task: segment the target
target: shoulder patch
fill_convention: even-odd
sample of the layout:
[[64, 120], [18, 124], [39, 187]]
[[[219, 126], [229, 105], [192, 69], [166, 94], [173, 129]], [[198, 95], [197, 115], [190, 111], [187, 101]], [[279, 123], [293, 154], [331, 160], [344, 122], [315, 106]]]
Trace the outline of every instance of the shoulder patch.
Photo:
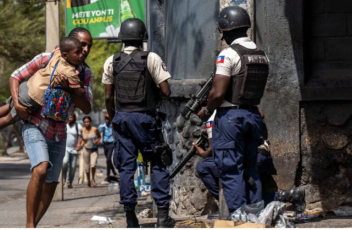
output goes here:
[[205, 122], [205, 127], [206, 129], [211, 128], [212, 128], [213, 124], [213, 121], [209, 121]]
[[165, 63], [163, 62], [160, 64], [162, 65], [162, 69], [166, 72], [168, 72], [168, 70]]
[[214, 64], [224, 63], [225, 56], [218, 56], [217, 60], [216, 58], [216, 63]]

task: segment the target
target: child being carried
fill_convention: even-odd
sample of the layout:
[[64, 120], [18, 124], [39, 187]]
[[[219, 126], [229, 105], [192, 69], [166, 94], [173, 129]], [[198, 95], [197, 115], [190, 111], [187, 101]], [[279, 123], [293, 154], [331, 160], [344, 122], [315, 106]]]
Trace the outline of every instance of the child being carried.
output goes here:
[[[61, 39], [59, 49], [54, 50], [54, 51], [49, 62], [45, 68], [39, 70], [27, 81], [22, 82], [19, 87], [19, 94], [18, 99], [20, 104], [32, 111], [36, 111], [43, 106], [43, 99], [49, 84], [51, 84], [51, 89], [56, 88], [55, 77], [59, 75], [66, 76], [68, 80], [70, 88], [80, 88], [80, 80], [78, 76], [83, 61], [82, 52], [82, 45], [78, 39], [70, 37]], [[0, 130], [21, 120], [14, 106], [12, 98], [11, 96], [7, 101], [7, 105], [3, 106], [0, 110], [5, 110], [7, 111], [4, 117], [0, 118]], [[50, 78], [53, 73], [52, 79]]]

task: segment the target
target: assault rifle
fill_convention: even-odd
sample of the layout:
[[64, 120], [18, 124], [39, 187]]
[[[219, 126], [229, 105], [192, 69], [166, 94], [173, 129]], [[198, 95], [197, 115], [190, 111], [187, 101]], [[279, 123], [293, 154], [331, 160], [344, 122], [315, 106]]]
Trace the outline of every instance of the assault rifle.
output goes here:
[[194, 94], [190, 95], [191, 99], [186, 104], [184, 109], [181, 113], [181, 114], [184, 118], [188, 120], [190, 117], [191, 113], [196, 113], [196, 114], [201, 110], [202, 106], [204, 106], [208, 99], [208, 96], [212, 88], [214, 73], [212, 73], [210, 77], [209, 77], [201, 88]]
[[[171, 179], [177, 175], [177, 174], [190, 159], [194, 156], [196, 152], [196, 149], [193, 145], [192, 147], [188, 152], [186, 156], [176, 165], [170, 174], [170, 179]], [[208, 142], [208, 138], [206, 134], [204, 133], [202, 133], [198, 140], [195, 143], [196, 145], [204, 147], [203, 146]]]

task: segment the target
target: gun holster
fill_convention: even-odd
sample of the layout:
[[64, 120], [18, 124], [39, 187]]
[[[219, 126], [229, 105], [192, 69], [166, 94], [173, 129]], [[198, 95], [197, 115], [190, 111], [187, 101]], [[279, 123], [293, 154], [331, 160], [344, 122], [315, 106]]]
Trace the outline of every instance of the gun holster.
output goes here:
[[154, 152], [156, 155], [157, 162], [158, 164], [162, 164], [166, 166], [168, 166], [172, 165], [173, 161], [172, 151], [168, 144], [166, 143], [165, 143], [162, 132], [162, 121], [165, 121], [166, 119], [166, 115], [165, 113], [157, 112], [156, 115], [156, 122], [158, 137], [159, 145], [155, 146], [154, 151]]
[[154, 151], [157, 157], [157, 163], [162, 164], [166, 166], [168, 166], [172, 165], [173, 161], [172, 151], [168, 144], [166, 143], [162, 143], [156, 146], [155, 145]]

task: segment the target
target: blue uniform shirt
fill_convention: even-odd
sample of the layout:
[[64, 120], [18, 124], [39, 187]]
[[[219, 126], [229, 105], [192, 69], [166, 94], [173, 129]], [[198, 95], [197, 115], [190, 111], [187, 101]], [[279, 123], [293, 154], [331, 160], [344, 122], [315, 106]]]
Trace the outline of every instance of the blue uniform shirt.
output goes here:
[[[103, 142], [105, 143], [114, 142], [114, 140], [112, 130], [112, 124], [110, 124], [109, 128], [106, 124], [106, 123], [99, 125], [99, 132], [102, 133], [103, 137]], [[104, 132], [104, 128], [105, 126], [105, 130]]]

